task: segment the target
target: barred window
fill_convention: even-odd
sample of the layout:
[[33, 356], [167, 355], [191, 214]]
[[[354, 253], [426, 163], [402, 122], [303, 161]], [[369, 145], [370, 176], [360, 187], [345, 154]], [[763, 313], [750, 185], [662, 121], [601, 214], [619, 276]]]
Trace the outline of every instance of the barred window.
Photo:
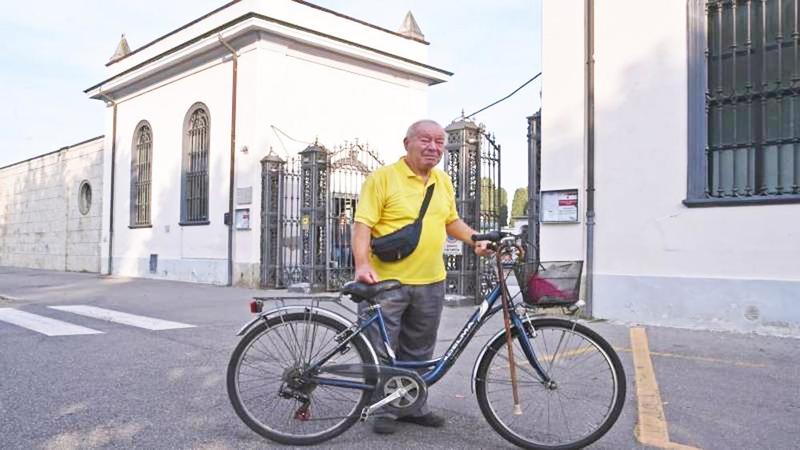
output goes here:
[[[699, 0], [705, 5], [690, 2], [689, 68], [690, 106], [689, 122], [690, 134], [689, 203], [693, 200], [717, 205], [796, 201], [800, 201], [800, 30], [798, 15], [798, 0], [731, 0], [715, 1]], [[699, 117], [698, 101], [702, 101], [703, 117]], [[699, 54], [702, 41], [703, 53]]]
[[181, 219], [182, 224], [209, 224], [209, 176], [208, 172], [209, 164], [209, 117], [207, 108], [201, 104], [195, 104], [189, 111], [184, 126], [183, 161], [182, 192]]
[[130, 223], [131, 227], [150, 225], [152, 156], [152, 132], [149, 123], [143, 121], [137, 126], [134, 136], [131, 159]]

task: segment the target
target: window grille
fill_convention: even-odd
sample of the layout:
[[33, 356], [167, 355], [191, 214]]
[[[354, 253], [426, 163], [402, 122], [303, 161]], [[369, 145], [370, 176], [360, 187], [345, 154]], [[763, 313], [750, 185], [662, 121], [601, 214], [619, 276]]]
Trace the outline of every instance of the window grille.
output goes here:
[[208, 175], [209, 159], [209, 119], [207, 111], [202, 105], [192, 109], [186, 125], [186, 130], [184, 136], [184, 153], [183, 164], [184, 170], [182, 192], [182, 224], [201, 224], [208, 223], [209, 185]]
[[705, 171], [695, 175], [705, 176], [703, 197], [707, 199], [749, 199], [800, 198], [800, 33], [798, 23], [798, 0], [727, 0], [705, 2], [706, 52], [706, 126]]
[[150, 225], [151, 197], [152, 149], [152, 132], [150, 126], [146, 122], [139, 125], [135, 134], [132, 155], [131, 192], [131, 205], [130, 222], [131, 226], [143, 226]]

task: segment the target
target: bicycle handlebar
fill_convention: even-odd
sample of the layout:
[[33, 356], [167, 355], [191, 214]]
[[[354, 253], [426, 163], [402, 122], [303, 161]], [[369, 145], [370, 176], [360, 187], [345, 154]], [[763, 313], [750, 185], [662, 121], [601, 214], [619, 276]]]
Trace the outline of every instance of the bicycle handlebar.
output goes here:
[[488, 241], [496, 243], [500, 241], [506, 237], [513, 236], [512, 233], [497, 231], [496, 229], [486, 233], [480, 234], [473, 234], [470, 239], [474, 242], [481, 241]]

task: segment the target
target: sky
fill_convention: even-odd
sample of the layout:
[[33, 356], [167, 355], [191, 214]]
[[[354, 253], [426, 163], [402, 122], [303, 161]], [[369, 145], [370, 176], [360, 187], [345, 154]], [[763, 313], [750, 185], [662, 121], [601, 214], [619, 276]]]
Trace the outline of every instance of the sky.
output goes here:
[[[0, 18], [0, 167], [104, 134], [104, 107], [101, 101], [88, 99], [83, 90], [106, 78], [105, 64], [114, 52], [121, 34], [125, 33], [131, 48], [135, 49], [225, 4], [225, 0], [153, 1], [86, 0], [29, 2], [0, 0], [3, 12]], [[407, 11], [411, 10], [430, 45], [428, 64], [455, 73], [449, 82], [429, 87], [429, 116], [446, 126], [463, 112], [469, 114], [507, 95], [541, 70], [541, 0], [390, 0], [310, 0], [316, 4], [391, 30], [399, 29]], [[502, 184], [511, 200], [515, 189], [526, 185], [527, 165], [526, 117], [539, 110], [541, 77], [507, 100], [476, 116], [502, 147]]]

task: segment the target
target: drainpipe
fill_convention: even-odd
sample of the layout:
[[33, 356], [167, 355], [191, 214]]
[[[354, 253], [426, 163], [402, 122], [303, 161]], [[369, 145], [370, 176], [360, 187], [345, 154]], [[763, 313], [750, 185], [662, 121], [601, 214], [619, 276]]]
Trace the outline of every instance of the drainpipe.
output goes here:
[[117, 102], [101, 92], [98, 94], [107, 100], [106, 101], [112, 104], [113, 108], [112, 131], [111, 161], [110, 186], [109, 228], [108, 259], [108, 275], [112, 275], [113, 263], [113, 247], [114, 225], [114, 211], [115, 189], [115, 174], [117, 122]]
[[238, 61], [238, 56], [235, 50], [218, 34], [218, 41], [232, 54], [232, 96], [231, 117], [230, 158], [229, 185], [228, 220], [228, 286], [233, 286], [233, 257], [234, 197], [235, 169], [235, 148], [236, 112]]
[[587, 176], [586, 244], [586, 287], [585, 291], [586, 301], [586, 313], [590, 318], [593, 314], [594, 230], [595, 221], [594, 196], [595, 129], [594, 116], [595, 103], [594, 98], [594, 0], [585, 0], [586, 12], [585, 36], [586, 42], [586, 72], [585, 76], [586, 84], [586, 102]]

